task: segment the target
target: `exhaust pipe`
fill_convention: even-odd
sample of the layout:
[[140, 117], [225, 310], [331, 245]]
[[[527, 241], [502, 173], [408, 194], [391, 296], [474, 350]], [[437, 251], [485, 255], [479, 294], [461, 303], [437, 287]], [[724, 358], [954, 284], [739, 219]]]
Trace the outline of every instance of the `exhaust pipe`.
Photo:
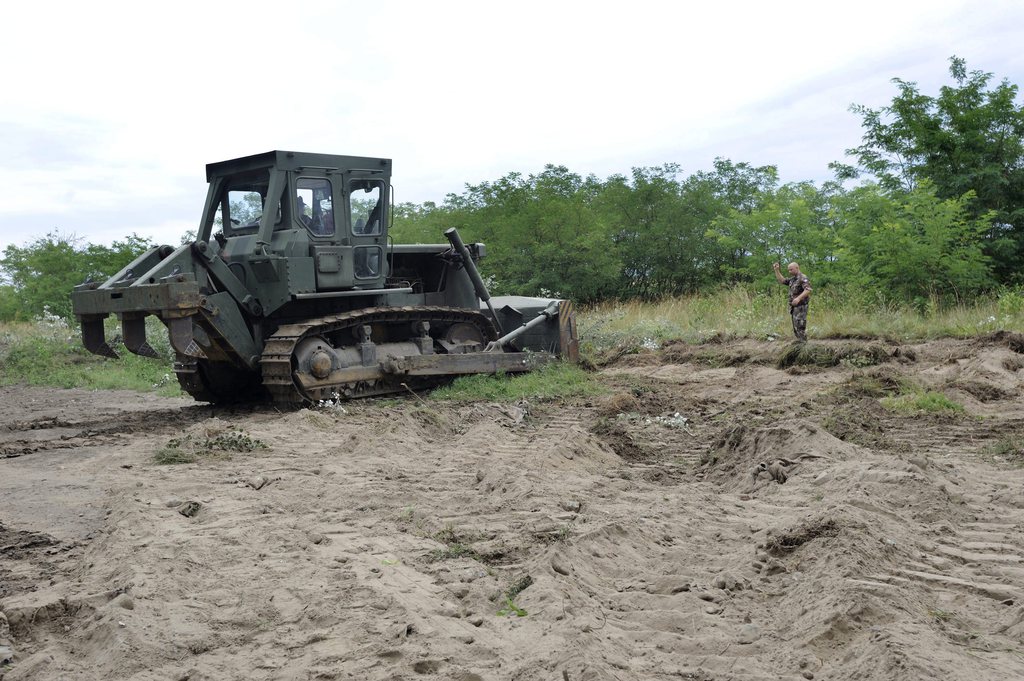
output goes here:
[[499, 319], [490, 300], [490, 295], [477, 269], [469, 251], [455, 228], [450, 228], [443, 233], [453, 248], [460, 256], [473, 285], [477, 296], [486, 304], [495, 325], [500, 333], [504, 333]]

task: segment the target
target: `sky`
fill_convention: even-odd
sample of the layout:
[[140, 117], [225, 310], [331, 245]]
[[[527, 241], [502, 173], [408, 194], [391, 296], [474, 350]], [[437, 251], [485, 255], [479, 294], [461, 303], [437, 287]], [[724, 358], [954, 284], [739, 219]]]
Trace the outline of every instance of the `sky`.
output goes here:
[[638, 167], [678, 163], [684, 175], [711, 168], [715, 157], [777, 167], [783, 182], [828, 180], [828, 165], [860, 142], [861, 124], [849, 105], [885, 106], [897, 92], [893, 77], [915, 82], [930, 95], [949, 82], [948, 61], [953, 54], [1000, 79], [1024, 85], [1024, 2], [987, 0], [862, 0], [856, 3], [790, 2], [559, 1], [500, 3], [390, 0], [386, 3], [316, 2], [68, 2], [8, 3], [0, 55], [0, 247], [26, 244], [53, 231], [104, 245], [133, 233], [172, 245], [197, 226], [206, 193], [204, 164], [276, 149], [392, 158], [396, 202], [443, 201], [446, 194], [514, 172], [537, 173], [549, 162], [603, 178]]

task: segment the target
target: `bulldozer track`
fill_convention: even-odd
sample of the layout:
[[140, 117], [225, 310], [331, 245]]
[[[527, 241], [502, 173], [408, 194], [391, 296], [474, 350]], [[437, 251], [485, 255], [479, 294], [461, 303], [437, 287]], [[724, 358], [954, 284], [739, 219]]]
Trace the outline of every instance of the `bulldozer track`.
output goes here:
[[[332, 333], [366, 324], [395, 324], [422, 321], [446, 323], [464, 322], [475, 325], [488, 341], [496, 339], [497, 334], [492, 322], [480, 312], [460, 308], [442, 307], [409, 306], [368, 308], [283, 325], [267, 339], [260, 361], [263, 383], [274, 402], [290, 404], [314, 401], [296, 385], [293, 375], [292, 358], [296, 347], [301, 340], [313, 336]], [[351, 397], [392, 393], [404, 389], [401, 385], [379, 384], [353, 385], [339, 384], [337, 388], [344, 388]], [[427, 377], [417, 382], [417, 386], [436, 382], [436, 378]]]

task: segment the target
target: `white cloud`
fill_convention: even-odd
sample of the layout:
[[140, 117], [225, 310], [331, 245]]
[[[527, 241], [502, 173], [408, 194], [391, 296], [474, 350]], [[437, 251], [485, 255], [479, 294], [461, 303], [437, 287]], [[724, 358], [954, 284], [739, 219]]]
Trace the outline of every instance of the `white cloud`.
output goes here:
[[0, 149], [0, 245], [24, 242], [55, 226], [100, 242], [138, 231], [172, 243], [197, 220], [204, 196], [204, 164], [278, 148], [394, 158], [398, 200], [440, 200], [445, 193], [513, 171], [536, 172], [548, 161], [602, 176], [637, 166], [679, 161], [687, 172], [709, 167], [714, 156], [779, 166], [785, 181], [827, 177], [827, 164], [859, 140], [858, 120], [846, 110], [852, 101], [878, 106], [892, 98], [894, 75], [920, 81], [927, 92], [947, 81], [947, 58], [955, 53], [1014, 82], [1024, 81], [1024, 59], [1017, 53], [1024, 28], [1024, 9], [1008, 2], [863, 2], [841, 6], [818, 2], [725, 2], [704, 5], [640, 0], [629, 3], [592, 2], [446, 3], [396, 2], [374, 6], [346, 3], [95, 3], [59, 2], [12, 5], [4, 11], [10, 34], [0, 46]]

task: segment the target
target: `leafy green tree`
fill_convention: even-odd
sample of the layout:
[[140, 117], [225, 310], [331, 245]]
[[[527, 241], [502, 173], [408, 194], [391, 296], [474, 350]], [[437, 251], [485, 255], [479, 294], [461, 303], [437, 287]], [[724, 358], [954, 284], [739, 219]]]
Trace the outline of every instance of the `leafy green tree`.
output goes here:
[[499, 282], [499, 292], [533, 295], [545, 292], [571, 296], [581, 301], [595, 300], [614, 295], [618, 287], [621, 268], [617, 255], [609, 246], [610, 240], [604, 223], [593, 207], [593, 198], [600, 188], [600, 182], [594, 177], [584, 178], [562, 166], [547, 165], [541, 173], [527, 176], [511, 173], [496, 181], [468, 187], [463, 195], [447, 197], [448, 217], [466, 238], [488, 243], [488, 257], [482, 268]]
[[991, 262], [982, 247], [984, 236], [989, 230], [991, 216], [972, 217], [971, 203], [975, 200], [972, 193], [953, 199], [940, 199], [931, 181], [921, 180], [908, 194], [895, 198], [877, 185], [867, 185], [851, 191], [842, 201], [843, 224], [839, 232], [840, 243], [839, 264], [847, 281], [864, 289], [875, 290], [888, 300], [921, 302], [934, 295], [963, 301], [992, 285]]
[[835, 226], [828, 193], [817, 189], [813, 183], [795, 183], [761, 192], [760, 204], [748, 212], [734, 208], [725, 215], [715, 219], [706, 236], [716, 239], [730, 254], [743, 254], [724, 265], [725, 271], [735, 280], [755, 283], [763, 289], [776, 284], [771, 263], [798, 261], [804, 270], [815, 275], [816, 280], [823, 283], [831, 272], [837, 249]]
[[466, 239], [485, 241], [489, 255], [481, 267], [497, 281], [496, 293], [530, 293], [546, 290], [586, 300], [623, 296], [653, 297], [696, 290], [720, 282], [723, 265], [733, 255], [704, 235], [714, 219], [733, 210], [750, 212], [758, 205], [762, 191], [777, 184], [776, 169], [716, 159], [714, 171], [697, 173], [682, 180], [678, 165], [634, 169], [630, 175], [614, 175], [603, 182], [592, 176], [584, 178], [562, 166], [549, 165], [537, 175], [511, 173], [495, 181], [469, 185], [462, 194], [450, 194], [441, 206], [405, 204], [396, 205], [394, 237], [398, 242], [432, 242], [448, 227], [458, 227]]
[[986, 252], [992, 256], [998, 278], [1004, 281], [1021, 278], [1018, 262], [1024, 254], [1024, 106], [1017, 102], [1018, 87], [1005, 79], [992, 86], [993, 74], [976, 70], [968, 71], [964, 59], [951, 57], [950, 74], [955, 84], [941, 87], [938, 96], [922, 94], [916, 83], [895, 79], [899, 92], [888, 106], [875, 109], [860, 105], [853, 106], [851, 110], [861, 116], [864, 130], [862, 144], [846, 152], [856, 158], [856, 166], [832, 164], [842, 179], [866, 173], [876, 178], [879, 184], [888, 191], [912, 191], [925, 179], [932, 181], [937, 197], [952, 200], [972, 191], [976, 197], [967, 208], [974, 218], [994, 211], [994, 219], [985, 235]]
[[778, 182], [774, 166], [756, 167], [717, 158], [712, 171], [702, 171], [680, 180], [680, 168], [674, 163], [658, 167], [633, 169], [631, 177], [613, 175], [603, 186], [597, 205], [611, 225], [613, 247], [620, 252], [624, 267], [624, 295], [648, 298], [694, 291], [709, 285], [717, 285], [735, 254], [722, 243], [707, 237], [707, 230], [715, 220], [731, 212], [750, 213], [759, 203], [763, 192]]
[[111, 276], [153, 245], [150, 239], [132, 235], [121, 241], [116, 241], [110, 246], [83, 244], [80, 238], [56, 232], [52, 232], [24, 246], [9, 245], [5, 248], [0, 263], [0, 271], [14, 293], [15, 303], [10, 306], [6, 300], [0, 309], [9, 318], [25, 319], [40, 315], [47, 308], [53, 313], [65, 317], [71, 316], [70, 295], [72, 288], [88, 279], [101, 280]]
[[737, 281], [737, 275], [748, 255], [748, 249], [738, 241], [723, 241], [708, 234], [709, 230], [725, 217], [750, 215], [759, 209], [779, 184], [776, 166], [753, 166], [745, 162], [735, 163], [728, 159], [715, 158], [713, 171], [699, 171], [682, 182], [681, 193], [684, 214], [699, 238], [693, 240], [695, 259], [690, 269], [696, 276], [694, 283], [700, 286], [716, 286]]
[[6, 284], [0, 284], [0, 320], [4, 321], [18, 319], [20, 306], [18, 292], [13, 286]]
[[680, 256], [687, 250], [687, 233], [676, 226], [680, 211], [678, 174], [680, 168], [673, 163], [661, 167], [633, 169], [631, 179], [621, 175], [611, 176], [600, 191], [600, 206], [612, 226], [610, 248], [614, 248], [621, 256], [626, 291], [641, 297], [650, 297], [668, 292], [675, 287], [674, 276]]
[[416, 204], [409, 202], [395, 204], [393, 211], [394, 224], [389, 234], [398, 243], [433, 243], [443, 241], [443, 228], [438, 229], [443, 223], [441, 212], [433, 201], [422, 204]]

